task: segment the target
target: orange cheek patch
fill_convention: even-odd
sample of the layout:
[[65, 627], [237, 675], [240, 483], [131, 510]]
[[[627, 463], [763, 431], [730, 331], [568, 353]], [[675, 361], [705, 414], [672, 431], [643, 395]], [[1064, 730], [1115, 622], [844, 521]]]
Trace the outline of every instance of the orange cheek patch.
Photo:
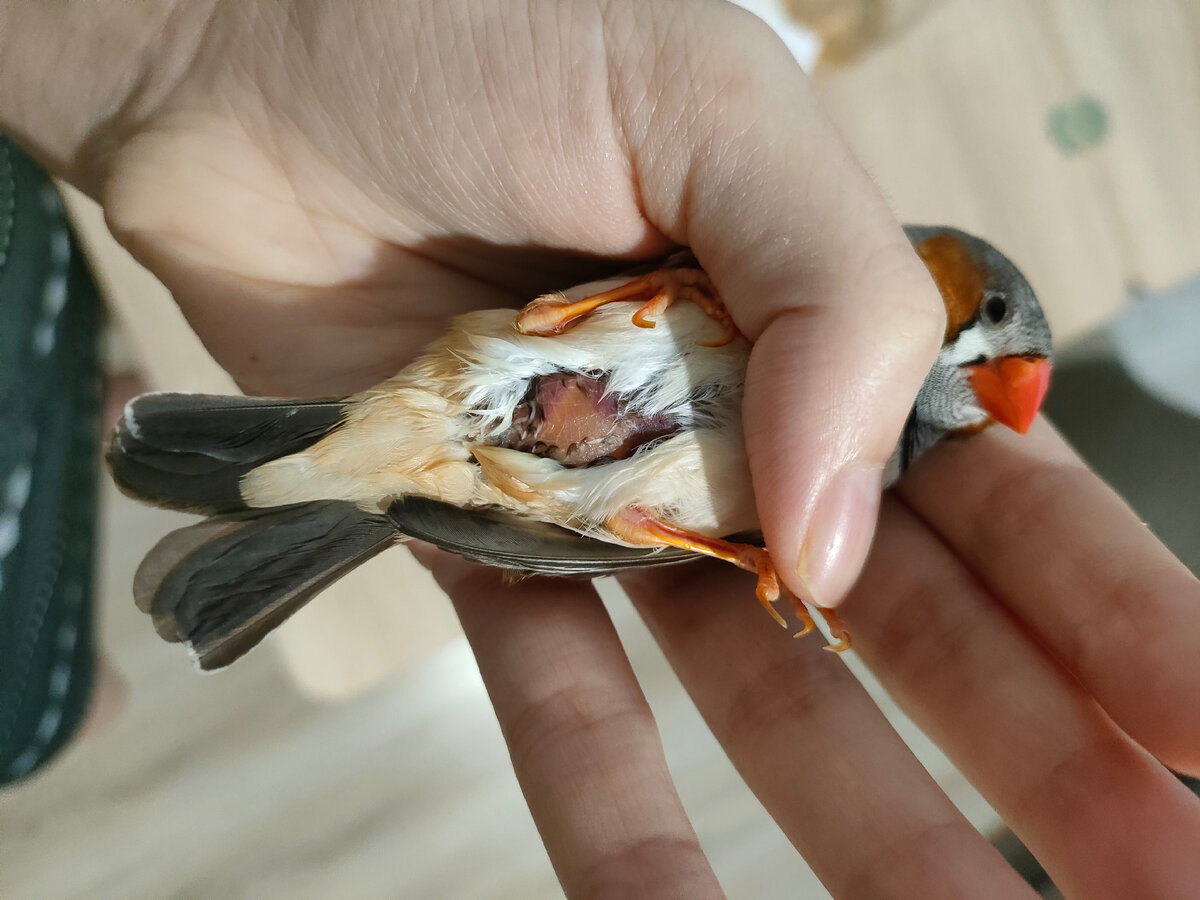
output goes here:
[[983, 295], [983, 277], [964, 246], [954, 235], [942, 234], [928, 238], [917, 245], [916, 250], [926, 265], [936, 283], [943, 298], [947, 315], [945, 340], [949, 340], [957, 334], [961, 328], [975, 316]]

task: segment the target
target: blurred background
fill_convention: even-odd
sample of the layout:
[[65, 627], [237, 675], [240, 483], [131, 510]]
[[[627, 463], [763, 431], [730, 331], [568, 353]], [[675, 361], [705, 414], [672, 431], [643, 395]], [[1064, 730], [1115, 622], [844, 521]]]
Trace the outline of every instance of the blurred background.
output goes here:
[[[162, 643], [130, 601], [131, 575], [147, 548], [188, 517], [139, 506], [102, 487], [98, 601], [100, 645], [125, 682], [124, 708], [107, 727], [69, 749], [43, 773], [0, 794], [0, 895], [6, 898], [278, 897], [549, 898], [562, 896], [513, 777], [498, 727], [448, 602], [403, 549], [389, 553], [345, 579], [296, 616], [268, 646], [217, 677], [198, 677], [178, 648]], [[1048, 403], [1049, 416], [1193, 571], [1200, 569], [1200, 146], [1200, 5], [1182, 0], [1098, 4], [1081, 0], [744, 0], [782, 35], [814, 79], [853, 148], [905, 222], [952, 224], [990, 239], [1022, 267], [1046, 307], [1061, 353]], [[763, 899], [828, 896], [727, 763], [643, 627], [613, 584], [602, 588], [662, 730], [667, 756], [705, 849], [730, 897]], [[104, 360], [116, 394], [136, 388], [229, 391], [234, 388], [194, 338], [161, 286], [112, 242], [94, 205], [70, 193], [67, 203], [113, 315]], [[861, 676], [904, 736], [975, 825], [1020, 857], [996, 816], [863, 672]], [[1037, 880], [1035, 863], [1019, 863]]]

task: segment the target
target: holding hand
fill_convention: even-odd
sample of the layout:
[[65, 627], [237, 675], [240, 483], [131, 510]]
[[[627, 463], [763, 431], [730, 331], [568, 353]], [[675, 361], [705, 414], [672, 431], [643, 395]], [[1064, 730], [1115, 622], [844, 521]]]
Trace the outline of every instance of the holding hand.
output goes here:
[[[295, 6], [249, 2], [155, 8], [156, 22], [95, 25], [74, 78], [5, 46], [0, 98], [47, 94], [54, 103], [0, 101], [2, 123], [103, 203], [114, 233], [167, 284], [210, 350], [248, 392], [294, 395], [347, 394], [395, 373], [459, 311], [508, 305], [578, 277], [587, 257], [635, 261], [688, 245], [711, 276], [740, 331], [753, 341], [745, 393], [745, 436], [761, 521], [782, 579], [799, 595], [837, 604], [860, 574], [880, 502], [876, 483], [945, 334], [945, 309], [921, 261], [823, 114], [795, 63], [762, 24], [728, 5], [391, 3]], [[1083, 897], [1182, 896], [1199, 877], [1200, 806], [1162, 766], [1200, 772], [1200, 624], [1195, 581], [1043, 425], [1019, 442], [991, 433], [923, 462], [883, 509], [872, 559], [843, 609], [864, 660], [1026, 839], [1066, 891]], [[630, 578], [626, 584], [700, 708], [750, 785], [837, 896], [1013, 896], [1023, 886], [924, 773], [843, 666], [812, 643], [792, 642], [740, 596], [748, 589], [739, 572], [699, 567]], [[590, 586], [540, 581], [505, 588], [494, 572], [443, 558], [434, 571], [455, 601], [487, 682], [531, 808], [568, 894], [720, 895], [669, 778], [654, 725], [604, 610]], [[69, 36], [54, 7], [15, 3], [4, 34]]]

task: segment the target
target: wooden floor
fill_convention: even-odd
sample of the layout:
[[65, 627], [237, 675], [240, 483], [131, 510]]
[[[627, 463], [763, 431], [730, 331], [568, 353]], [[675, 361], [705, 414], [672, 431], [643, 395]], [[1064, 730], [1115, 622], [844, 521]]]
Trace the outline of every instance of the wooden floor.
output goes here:
[[[111, 726], [71, 749], [35, 781], [0, 795], [0, 895], [7, 900], [171, 898], [550, 898], [562, 896], [513, 777], [504, 747], [468, 648], [460, 639], [358, 698], [336, 703], [316, 703], [301, 696], [273, 647], [263, 647], [223, 674], [198, 675], [180, 648], [162, 643], [129, 599], [132, 568], [157, 537], [184, 516], [143, 508], [107, 488], [103, 499], [105, 531], [100, 598], [103, 646], [129, 682], [129, 706]], [[827, 896], [732, 770], [629, 606], [610, 589], [610, 605], [661, 725], [672, 770], [721, 881], [732, 898], [815, 898]], [[908, 734], [978, 824], [995, 822], [990, 812], [909, 727]]]

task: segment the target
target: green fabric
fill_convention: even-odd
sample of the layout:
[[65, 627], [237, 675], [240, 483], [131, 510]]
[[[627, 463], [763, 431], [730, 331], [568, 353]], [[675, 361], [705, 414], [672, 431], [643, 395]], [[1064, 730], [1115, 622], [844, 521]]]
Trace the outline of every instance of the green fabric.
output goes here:
[[31, 160], [0, 135], [0, 785], [31, 773], [54, 755], [78, 729], [90, 697], [94, 665], [93, 620], [93, 579], [102, 386], [98, 355], [101, 307], [97, 292], [65, 218], [58, 192]]

